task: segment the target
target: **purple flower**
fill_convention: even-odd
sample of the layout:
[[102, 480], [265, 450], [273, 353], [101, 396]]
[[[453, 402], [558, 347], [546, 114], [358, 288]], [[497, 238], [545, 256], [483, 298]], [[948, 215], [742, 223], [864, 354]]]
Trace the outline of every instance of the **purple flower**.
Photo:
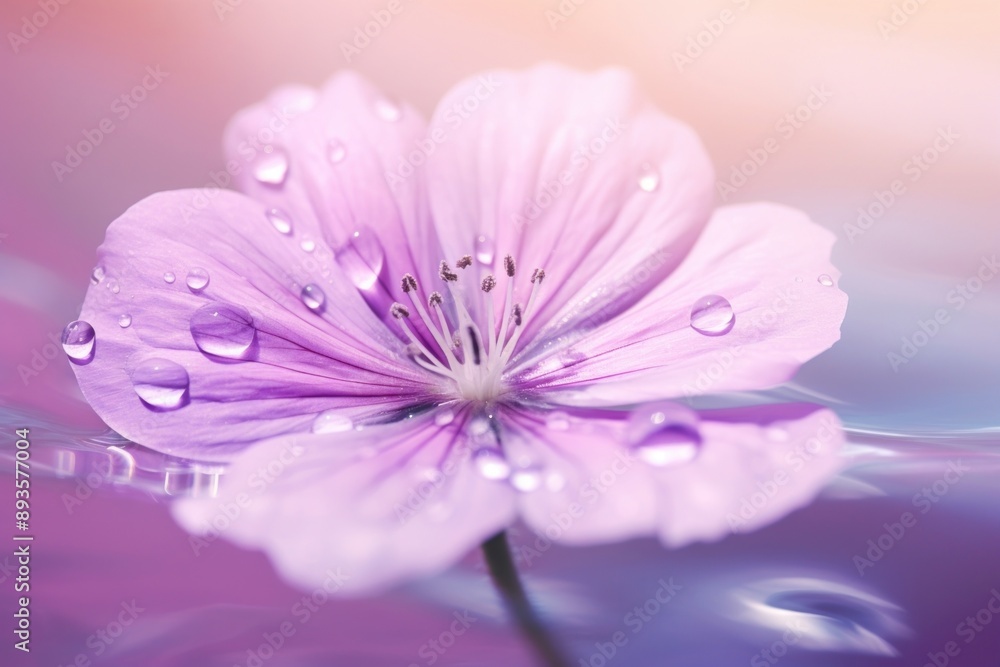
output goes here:
[[340, 73], [321, 89], [287, 88], [237, 115], [225, 133], [226, 170], [210, 176], [217, 186], [233, 181], [240, 192], [213, 188], [159, 193], [135, 205], [109, 227], [81, 316], [94, 330], [77, 323], [67, 341], [83, 393], [107, 424], [138, 443], [172, 454], [232, 462], [218, 498], [179, 501], [175, 515], [189, 530], [264, 549], [287, 579], [306, 586], [319, 585], [338, 569], [347, 574], [342, 593], [364, 592], [443, 569], [519, 518], [550, 540], [578, 545], [654, 534], [671, 547], [757, 528], [808, 502], [834, 469], [843, 436], [833, 413], [815, 406], [793, 405], [695, 411], [687, 400], [692, 395], [772, 388], [838, 339], [846, 302], [829, 259], [833, 236], [796, 210], [766, 203], [712, 209], [714, 174], [695, 134], [636, 94], [631, 77], [613, 69], [588, 75], [552, 65], [521, 72], [495, 71], [461, 83], [445, 97], [428, 125], [414, 109], [386, 99], [356, 74]]

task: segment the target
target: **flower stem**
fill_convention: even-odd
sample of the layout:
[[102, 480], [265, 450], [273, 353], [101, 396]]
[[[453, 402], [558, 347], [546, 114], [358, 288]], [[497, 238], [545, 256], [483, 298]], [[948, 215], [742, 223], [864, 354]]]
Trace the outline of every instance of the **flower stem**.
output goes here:
[[482, 549], [492, 580], [499, 591], [511, 615], [547, 667], [569, 667], [569, 663], [542, 622], [527, 596], [513, 559], [505, 531], [501, 531], [483, 543]]

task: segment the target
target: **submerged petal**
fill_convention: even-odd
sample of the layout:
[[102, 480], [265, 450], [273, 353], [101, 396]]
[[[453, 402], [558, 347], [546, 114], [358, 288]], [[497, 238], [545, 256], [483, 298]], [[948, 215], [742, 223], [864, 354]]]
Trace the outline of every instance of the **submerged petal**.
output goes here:
[[[220, 535], [243, 546], [264, 550], [282, 575], [294, 584], [309, 588], [324, 584], [332, 572], [340, 573], [339, 595], [352, 595], [378, 591], [406, 579], [441, 572], [515, 519], [514, 494], [505, 482], [485, 479], [475, 467], [468, 441], [469, 410], [462, 410], [443, 420], [442, 413], [428, 412], [396, 423], [340, 433], [284, 437], [261, 443], [241, 455], [226, 473], [218, 499], [185, 500], [174, 505], [174, 515], [187, 530], [214, 538]], [[242, 498], [240, 516], [216, 526], [226, 506]]]

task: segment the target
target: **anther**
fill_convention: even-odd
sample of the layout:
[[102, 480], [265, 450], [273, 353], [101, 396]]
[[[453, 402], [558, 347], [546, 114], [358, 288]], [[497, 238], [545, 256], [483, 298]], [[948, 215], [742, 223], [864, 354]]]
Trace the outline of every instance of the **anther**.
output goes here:
[[411, 274], [408, 273], [403, 276], [401, 283], [402, 289], [404, 293], [408, 293], [411, 291], [416, 291], [418, 288], [417, 283], [415, 279]]
[[515, 265], [514, 258], [509, 254], [504, 257], [504, 266], [506, 273], [509, 277], [514, 277], [515, 273]]
[[457, 268], [462, 269], [466, 268], [472, 264], [472, 255], [465, 255], [457, 260], [456, 264]]
[[483, 278], [481, 285], [483, 292], [488, 293], [496, 286], [496, 280], [494, 276], [490, 274]]
[[396, 319], [409, 318], [410, 314], [408, 309], [404, 306], [398, 303], [393, 303], [390, 309], [390, 314]]
[[444, 281], [449, 282], [454, 282], [458, 280], [458, 275], [453, 272], [449, 266], [446, 261], [442, 260], [440, 264], [439, 271], [439, 275]]
[[545, 277], [545, 273], [544, 269], [537, 268], [533, 272], [530, 281], [532, 283], [537, 283], [535, 282], [541, 283]]
[[434, 291], [428, 297], [428, 303], [430, 307], [442, 305], [443, 298], [440, 292]]
[[522, 325], [522, 314], [523, 316], [522, 307], [520, 304], [515, 304], [512, 311], [513, 321], [516, 327]]

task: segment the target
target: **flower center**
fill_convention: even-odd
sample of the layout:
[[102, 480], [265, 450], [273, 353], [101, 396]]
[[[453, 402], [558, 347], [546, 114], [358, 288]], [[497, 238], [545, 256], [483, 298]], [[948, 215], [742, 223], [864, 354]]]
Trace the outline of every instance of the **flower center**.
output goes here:
[[[492, 401], [504, 393], [503, 372], [533, 311], [538, 291], [545, 276], [544, 269], [535, 269], [531, 276], [531, 288], [526, 306], [513, 302], [516, 267], [513, 257], [507, 254], [503, 262], [506, 281], [501, 310], [503, 317], [497, 325], [493, 292], [498, 283], [494, 274], [486, 275], [472, 291], [480, 295], [487, 322], [477, 322], [466, 306], [465, 294], [460, 277], [445, 260], [440, 263], [439, 276], [449, 291], [455, 307], [454, 331], [443, 309], [444, 297], [435, 290], [426, 297], [426, 305], [416, 280], [411, 274], [404, 275], [401, 281], [402, 290], [408, 296], [417, 315], [433, 339], [430, 349], [414, 332], [407, 321], [412, 316], [409, 308], [397, 302], [391, 306], [390, 313], [397, 320], [412, 346], [414, 360], [418, 365], [451, 381], [459, 398], [480, 402]], [[456, 262], [456, 267], [463, 272], [472, 264], [472, 257], [466, 254]]]

